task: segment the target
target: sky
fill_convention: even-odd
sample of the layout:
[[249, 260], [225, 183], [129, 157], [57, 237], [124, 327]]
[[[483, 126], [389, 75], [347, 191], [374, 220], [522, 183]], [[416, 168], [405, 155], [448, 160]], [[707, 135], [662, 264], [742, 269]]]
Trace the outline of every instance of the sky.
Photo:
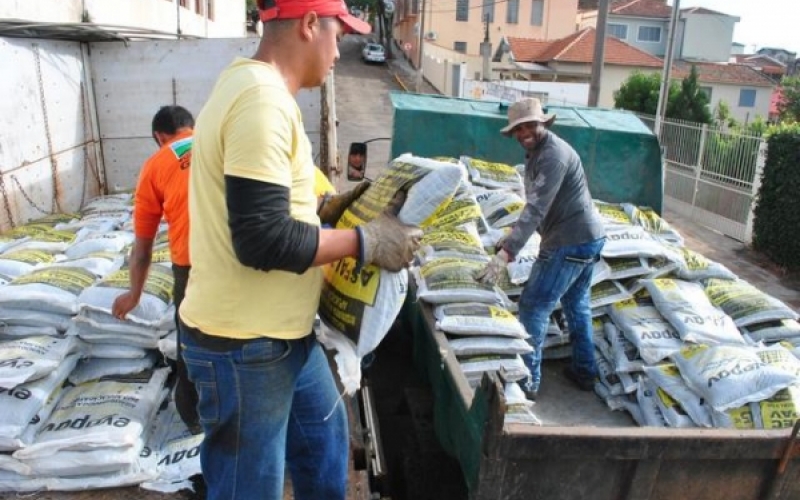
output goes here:
[[[800, 56], [800, 34], [798, 28], [800, 21], [800, 0], [680, 0], [681, 9], [692, 7], [703, 7], [727, 14], [737, 16], [740, 20], [735, 27], [733, 41], [744, 44], [746, 53], [752, 53], [759, 48], [766, 47], [781, 48], [795, 52]], [[668, 0], [669, 5], [674, 5], [674, 0]]]

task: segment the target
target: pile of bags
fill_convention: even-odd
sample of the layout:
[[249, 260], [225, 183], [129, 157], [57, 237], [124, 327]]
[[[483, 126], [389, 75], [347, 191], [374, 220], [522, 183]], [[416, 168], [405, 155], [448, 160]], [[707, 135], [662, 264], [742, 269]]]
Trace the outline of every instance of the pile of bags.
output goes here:
[[0, 417], [0, 491], [78, 490], [138, 484], [164, 493], [192, 487], [188, 477], [200, 472], [199, 447], [202, 436], [191, 435], [168, 399], [166, 357], [174, 358], [174, 310], [171, 294], [173, 284], [165, 228], [156, 246], [153, 265], [140, 303], [123, 322], [110, 315], [114, 299], [129, 288], [129, 272], [124, 262], [134, 240], [130, 193], [92, 199], [76, 214], [56, 214], [10, 231], [0, 238], [0, 394], [5, 395], [4, 411]]

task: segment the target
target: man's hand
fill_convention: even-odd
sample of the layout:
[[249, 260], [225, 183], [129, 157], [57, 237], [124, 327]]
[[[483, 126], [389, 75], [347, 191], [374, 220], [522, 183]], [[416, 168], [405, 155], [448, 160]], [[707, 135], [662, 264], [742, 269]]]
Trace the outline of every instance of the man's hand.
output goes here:
[[500, 280], [505, 270], [510, 259], [509, 255], [503, 248], [495, 254], [485, 268], [481, 270], [475, 275], [475, 279], [480, 282], [485, 284], [496, 285]]
[[351, 190], [338, 195], [334, 195], [324, 198], [318, 210], [318, 215], [322, 224], [327, 224], [334, 227], [346, 209], [368, 189], [370, 183], [366, 181], [359, 184]]
[[362, 249], [363, 263], [375, 265], [393, 272], [397, 272], [408, 266], [420, 244], [424, 232], [418, 227], [402, 223], [397, 216], [405, 201], [405, 192], [399, 191], [390, 202], [388, 206], [381, 215], [372, 221], [360, 227], [362, 238]]
[[129, 291], [116, 298], [112, 306], [112, 315], [119, 320], [124, 320], [129, 312], [135, 308], [139, 303], [140, 298], [132, 292]]

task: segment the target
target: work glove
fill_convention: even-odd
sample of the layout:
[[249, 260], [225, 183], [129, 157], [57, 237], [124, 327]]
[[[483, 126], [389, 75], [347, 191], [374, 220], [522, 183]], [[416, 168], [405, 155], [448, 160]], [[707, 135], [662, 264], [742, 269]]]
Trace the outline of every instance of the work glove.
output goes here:
[[420, 244], [424, 232], [418, 227], [402, 223], [397, 216], [405, 200], [405, 192], [399, 191], [387, 207], [376, 219], [357, 228], [361, 239], [361, 262], [365, 264], [372, 264], [392, 272], [397, 272], [408, 266]]
[[370, 185], [368, 181], [364, 181], [352, 189], [344, 193], [336, 195], [326, 195], [317, 211], [321, 224], [335, 227], [340, 218], [346, 209], [366, 191]]
[[494, 285], [498, 283], [505, 272], [507, 266], [510, 259], [508, 252], [501, 248], [491, 259], [487, 265], [475, 275], [475, 279], [480, 282], [485, 284]]

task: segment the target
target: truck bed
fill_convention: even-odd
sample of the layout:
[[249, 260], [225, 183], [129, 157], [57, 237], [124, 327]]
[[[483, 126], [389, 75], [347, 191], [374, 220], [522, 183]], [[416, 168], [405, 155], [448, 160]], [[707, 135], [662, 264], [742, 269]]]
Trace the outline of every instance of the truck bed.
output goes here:
[[434, 397], [434, 428], [444, 449], [458, 460], [473, 500], [588, 499], [671, 500], [677, 498], [695, 498], [707, 500], [800, 499], [800, 447], [796, 445], [797, 429], [743, 431], [723, 429], [686, 429], [639, 427], [623, 412], [611, 412], [597, 396], [572, 388], [559, 372], [564, 361], [549, 361], [545, 364], [542, 389], [534, 411], [543, 422], [543, 426], [504, 423], [505, 407], [502, 384], [495, 375], [485, 375], [479, 387], [472, 391], [442, 333], [435, 330], [431, 306], [408, 299], [399, 318], [403, 328], [413, 334], [415, 367], [429, 381]]

